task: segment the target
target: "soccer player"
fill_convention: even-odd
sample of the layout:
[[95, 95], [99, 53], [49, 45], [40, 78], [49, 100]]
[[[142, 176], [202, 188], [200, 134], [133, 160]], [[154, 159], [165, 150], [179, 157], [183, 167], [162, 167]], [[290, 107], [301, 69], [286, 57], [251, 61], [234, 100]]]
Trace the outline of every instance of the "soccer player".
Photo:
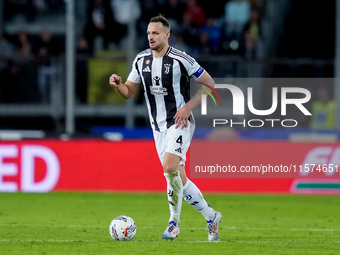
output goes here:
[[201, 103], [201, 96], [198, 95], [190, 99], [190, 77], [201, 83], [214, 87], [214, 82], [210, 75], [190, 56], [170, 46], [168, 42], [170, 34], [170, 23], [163, 15], [152, 17], [148, 25], [147, 34], [150, 48], [139, 53], [134, 60], [131, 71], [125, 83], [122, 82], [122, 78], [116, 74], [112, 74], [109, 79], [109, 83], [123, 98], [128, 99], [134, 96], [141, 83], [143, 88], [158, 155], [163, 167], [164, 173], [167, 183], [167, 193], [170, 211], [170, 217], [168, 226], [162, 235], [163, 239], [173, 239], [177, 237], [180, 231], [180, 215], [183, 198], [204, 216], [207, 222], [208, 240], [214, 241], [219, 239], [218, 227], [222, 217], [221, 213], [214, 210], [206, 201], [201, 192], [193, 182], [186, 177], [185, 168], [186, 154], [190, 144], [195, 125], [191, 110]]

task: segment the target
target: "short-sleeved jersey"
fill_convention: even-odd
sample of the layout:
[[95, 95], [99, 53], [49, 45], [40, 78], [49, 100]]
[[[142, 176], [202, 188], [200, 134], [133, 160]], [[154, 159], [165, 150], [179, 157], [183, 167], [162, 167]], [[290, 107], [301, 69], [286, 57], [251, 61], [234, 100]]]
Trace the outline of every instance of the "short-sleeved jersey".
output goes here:
[[137, 55], [133, 63], [131, 72], [128, 77], [128, 80], [134, 83], [142, 83], [150, 120], [152, 128], [163, 133], [165, 131], [175, 123], [173, 118], [178, 110], [184, 106], [190, 99], [190, 77], [197, 79], [203, 74], [204, 70], [196, 61], [195, 59], [183, 52], [172, 47], [169, 47], [168, 51], [163, 57], [157, 58], [153, 57], [152, 50], [148, 49], [141, 52]]

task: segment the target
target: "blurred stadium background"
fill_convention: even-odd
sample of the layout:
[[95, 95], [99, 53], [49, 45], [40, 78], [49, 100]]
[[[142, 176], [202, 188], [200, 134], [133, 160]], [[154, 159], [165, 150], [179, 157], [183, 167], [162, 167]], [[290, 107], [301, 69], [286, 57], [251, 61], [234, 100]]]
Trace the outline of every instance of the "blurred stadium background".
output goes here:
[[[170, 44], [190, 54], [215, 78], [339, 78], [340, 74], [340, 1], [298, 0], [218, 0], [214, 1], [188, 0], [4, 0], [0, 2], [0, 140], [0, 191], [96, 190], [114, 190], [132, 191], [123, 183], [113, 187], [108, 178], [128, 178], [133, 175], [133, 190], [164, 190], [164, 184], [141, 185], [140, 179], [148, 179], [135, 171], [133, 166], [126, 167], [131, 162], [139, 162], [156, 173], [161, 174], [160, 167], [153, 145], [152, 135], [142, 95], [126, 102], [119, 97], [108, 84], [108, 76], [114, 72], [126, 78], [135, 54], [148, 46], [145, 33], [149, 17], [162, 13], [172, 21], [172, 30]], [[288, 151], [295, 150], [299, 152], [293, 162], [303, 162], [308, 157], [315, 156], [315, 162], [330, 162], [340, 165], [340, 159], [337, 155], [340, 126], [340, 86], [335, 79], [331, 79], [325, 86], [312, 85], [308, 88], [313, 96], [307, 107], [316, 117], [318, 110], [321, 117], [299, 119], [299, 128], [289, 130], [282, 128], [236, 129], [228, 130], [223, 139], [238, 143], [242, 140], [245, 158], [264, 143], [273, 143], [273, 150], [277, 150], [277, 165]], [[297, 192], [297, 186], [306, 188], [300, 192], [340, 194], [340, 173], [336, 173], [339, 178], [328, 182], [326, 177], [314, 184], [297, 182], [296, 179], [262, 180], [244, 179], [236, 182], [226, 179], [219, 180], [218, 184], [202, 180], [202, 190], [214, 192]], [[271, 100], [270, 85], [264, 84], [257, 87], [260, 92], [256, 99], [264, 109]], [[197, 130], [198, 136], [207, 137], [207, 132]], [[296, 142], [296, 131], [305, 142]], [[150, 155], [146, 160], [140, 152]], [[78, 175], [79, 171], [84, 172], [81, 179]], [[126, 150], [132, 154], [127, 159]], [[123, 168], [128, 170], [121, 174]]]

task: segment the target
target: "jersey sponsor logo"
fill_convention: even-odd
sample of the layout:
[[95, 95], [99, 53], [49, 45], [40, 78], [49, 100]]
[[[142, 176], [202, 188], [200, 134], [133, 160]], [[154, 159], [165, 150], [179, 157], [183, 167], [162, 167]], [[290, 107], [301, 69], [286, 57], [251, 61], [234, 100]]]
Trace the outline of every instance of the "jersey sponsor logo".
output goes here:
[[162, 87], [151, 86], [150, 89], [150, 93], [153, 95], [160, 95], [167, 96], [168, 94], [167, 89]]
[[153, 81], [154, 85], [159, 86], [160, 86], [160, 80], [161, 78], [159, 76], [155, 76], [153, 79]]
[[145, 66], [147, 67], [143, 69], [143, 72], [151, 72], [150, 68], [148, 67], [150, 66]]
[[165, 68], [164, 72], [165, 74], [169, 74], [170, 70], [171, 64], [164, 64], [164, 68]]
[[150, 86], [150, 93], [153, 95], [160, 95], [164, 96], [168, 95], [167, 88], [161, 87], [160, 86], [160, 80], [161, 78], [157, 76], [156, 75], [153, 79], [153, 82], [155, 86]]

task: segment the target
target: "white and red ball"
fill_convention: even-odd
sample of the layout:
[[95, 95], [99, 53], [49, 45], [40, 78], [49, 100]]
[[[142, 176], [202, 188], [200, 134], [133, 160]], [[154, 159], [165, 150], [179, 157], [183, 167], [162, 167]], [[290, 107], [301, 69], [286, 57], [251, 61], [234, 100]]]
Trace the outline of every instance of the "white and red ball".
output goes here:
[[117, 241], [128, 241], [133, 239], [133, 238], [136, 234], [137, 229], [136, 225], [134, 221], [131, 217], [123, 215], [121, 215], [112, 220], [110, 224], [110, 234], [113, 239]]

